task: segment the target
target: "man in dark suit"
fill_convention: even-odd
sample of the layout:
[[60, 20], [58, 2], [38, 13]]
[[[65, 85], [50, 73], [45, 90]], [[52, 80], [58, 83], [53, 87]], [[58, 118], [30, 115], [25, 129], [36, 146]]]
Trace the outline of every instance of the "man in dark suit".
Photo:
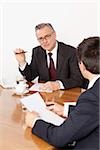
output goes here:
[[[41, 119], [35, 112], [29, 113], [27, 113], [25, 121], [26, 121], [27, 126], [31, 127], [32, 129], [32, 133], [35, 134], [56, 147], [62, 149], [71, 149], [69, 148], [76, 150], [99, 150], [99, 85], [100, 79], [99, 58], [99, 37], [91, 37], [87, 39], [84, 39], [79, 45], [77, 49], [77, 51], [79, 62], [79, 66], [82, 73], [85, 78], [89, 80], [89, 83], [87, 91], [83, 92], [79, 97], [76, 105], [69, 114], [68, 118], [59, 126], [56, 126], [52, 124], [46, 122], [42, 120]], [[54, 105], [53, 111], [57, 112], [58, 113], [59, 111], [61, 116], [61, 112], [59, 109], [62, 107], [58, 104], [54, 103], [55, 107]], [[62, 111], [62, 115], [63, 113], [63, 111]], [[63, 109], [62, 109], [61, 110], [65, 110]]]
[[[39, 82], [46, 82], [42, 87], [41, 86], [42, 90], [48, 89], [50, 90], [67, 89], [75, 87], [82, 87], [83, 83], [83, 78], [80, 72], [78, 65], [76, 54], [76, 50], [74, 47], [65, 44], [56, 40], [56, 33], [54, 29], [51, 24], [47, 23], [43, 23], [36, 26], [35, 29], [37, 39], [41, 45], [34, 48], [33, 47], [32, 54], [32, 59], [30, 64], [28, 66], [28, 63], [26, 61], [24, 51], [23, 49], [17, 49], [15, 50], [16, 58], [19, 64], [19, 69], [21, 73], [26, 79], [27, 81], [31, 81], [37, 77], [38, 75], [39, 79]], [[49, 53], [52, 52], [52, 58], [54, 62], [54, 65], [55, 73], [53, 72], [53, 77], [54, 75], [56, 76], [52, 79], [50, 78], [49, 69], [50, 62], [48, 53]]]

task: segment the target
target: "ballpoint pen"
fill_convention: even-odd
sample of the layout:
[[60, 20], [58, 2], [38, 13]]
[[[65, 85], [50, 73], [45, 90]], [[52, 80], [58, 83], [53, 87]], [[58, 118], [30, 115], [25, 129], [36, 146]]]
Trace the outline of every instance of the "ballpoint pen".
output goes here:
[[20, 52], [15, 52], [15, 54], [20, 54], [27, 53], [27, 51], [24, 51]]

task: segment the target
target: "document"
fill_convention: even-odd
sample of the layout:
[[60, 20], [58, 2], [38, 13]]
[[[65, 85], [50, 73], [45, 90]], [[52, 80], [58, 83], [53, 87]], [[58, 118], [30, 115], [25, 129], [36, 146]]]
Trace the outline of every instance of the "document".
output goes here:
[[40, 87], [45, 83], [36, 83], [28, 89], [30, 90], [28, 91], [34, 91], [41, 92], [45, 92], [50, 93], [54, 91], [51, 90], [47, 90], [49, 89], [43, 90], [40, 89]]
[[46, 105], [40, 94], [37, 92], [29, 96], [25, 97], [21, 99], [20, 100], [23, 105], [27, 108], [27, 110], [31, 111], [29, 112], [35, 111], [39, 113], [40, 118], [47, 122], [51, 123], [58, 126], [62, 124], [64, 121], [66, 119], [59, 116], [53, 112], [47, 109], [46, 106]]

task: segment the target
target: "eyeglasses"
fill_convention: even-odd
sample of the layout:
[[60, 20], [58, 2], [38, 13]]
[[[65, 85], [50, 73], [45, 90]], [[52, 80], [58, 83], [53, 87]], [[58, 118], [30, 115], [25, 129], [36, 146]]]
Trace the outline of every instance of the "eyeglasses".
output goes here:
[[48, 34], [43, 37], [37, 38], [39, 42], [43, 42], [45, 40], [49, 40], [54, 32], [50, 33], [52, 34]]

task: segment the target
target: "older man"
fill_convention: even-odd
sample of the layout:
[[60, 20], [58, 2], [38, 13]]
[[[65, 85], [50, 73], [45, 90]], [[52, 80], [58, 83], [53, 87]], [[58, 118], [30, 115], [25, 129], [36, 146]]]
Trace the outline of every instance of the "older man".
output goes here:
[[29, 81], [31, 81], [38, 76], [39, 78], [39, 82], [45, 82], [45, 84], [41, 87], [43, 91], [45, 89], [54, 90], [63, 89], [67, 89], [75, 87], [79, 87], [83, 85], [83, 78], [80, 72], [78, 65], [76, 54], [76, 50], [74, 47], [65, 44], [56, 40], [56, 33], [54, 29], [50, 23], [41, 23], [35, 27], [36, 36], [40, 46], [35, 47], [32, 51], [32, 59], [30, 64], [27, 63], [25, 58], [25, 54], [23, 49], [17, 49], [15, 50], [16, 58], [19, 64], [19, 69], [22, 75]]

